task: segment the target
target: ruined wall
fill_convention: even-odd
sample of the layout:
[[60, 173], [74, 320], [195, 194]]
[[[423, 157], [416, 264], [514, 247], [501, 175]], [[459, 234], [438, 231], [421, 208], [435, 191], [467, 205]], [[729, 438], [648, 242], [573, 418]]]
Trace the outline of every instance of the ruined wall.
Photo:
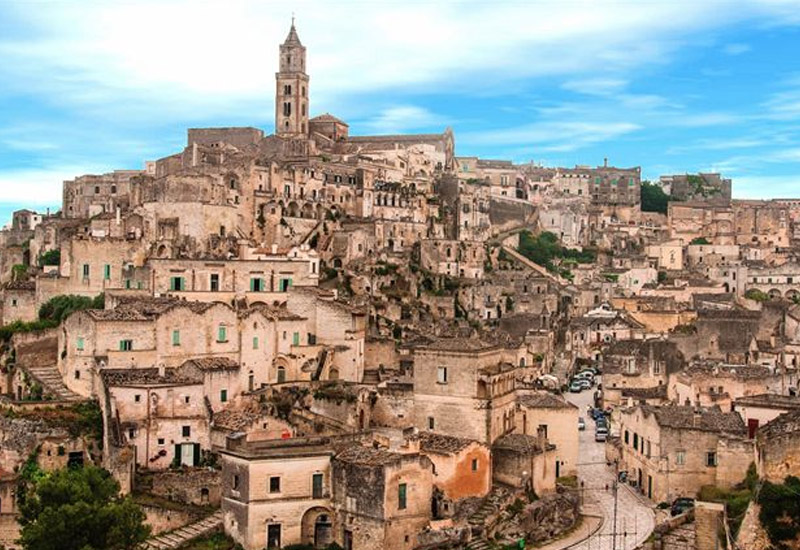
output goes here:
[[150, 505], [140, 504], [142, 511], [146, 514], [145, 523], [150, 526], [152, 530], [151, 535], [157, 535], [166, 532], [171, 531], [188, 524], [198, 519], [194, 513], [184, 510], [163, 508]]
[[517, 227], [522, 226], [529, 222], [535, 211], [535, 207], [531, 204], [524, 201], [502, 199], [492, 196], [490, 203], [489, 219], [492, 225], [492, 232], [497, 233]]
[[174, 472], [170, 471], [154, 473], [151, 492], [174, 501], [189, 504], [218, 506], [221, 498], [221, 474], [219, 470], [194, 469], [186, 472]]

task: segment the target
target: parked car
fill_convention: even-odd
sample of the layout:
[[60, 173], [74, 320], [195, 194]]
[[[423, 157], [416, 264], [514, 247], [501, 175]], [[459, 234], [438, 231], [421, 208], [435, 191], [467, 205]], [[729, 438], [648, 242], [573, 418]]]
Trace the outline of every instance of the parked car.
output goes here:
[[574, 383], [576, 382], [580, 385], [581, 385], [582, 389], [591, 389], [592, 387], [592, 383], [590, 380], [584, 379], [579, 379], [574, 381]]
[[608, 422], [605, 416], [600, 416], [600, 417], [596, 419], [596, 426], [599, 427], [603, 427], [607, 429], [608, 427]]
[[594, 375], [591, 371], [583, 370], [575, 375], [574, 379], [585, 379], [592, 380], [594, 379]]
[[569, 387], [569, 391], [573, 393], [579, 393], [584, 389], [583, 385], [578, 382], [580, 381], [573, 380]]
[[598, 426], [595, 431], [595, 442], [606, 442], [608, 435], [608, 431], [607, 427], [602, 426]]
[[586, 425], [585, 421], [583, 417], [579, 417], [578, 422], [578, 429], [582, 431], [585, 430], [586, 426]]
[[695, 507], [695, 501], [693, 498], [683, 497], [679, 497], [672, 502], [671, 509], [671, 515], [676, 516], [681, 514]]

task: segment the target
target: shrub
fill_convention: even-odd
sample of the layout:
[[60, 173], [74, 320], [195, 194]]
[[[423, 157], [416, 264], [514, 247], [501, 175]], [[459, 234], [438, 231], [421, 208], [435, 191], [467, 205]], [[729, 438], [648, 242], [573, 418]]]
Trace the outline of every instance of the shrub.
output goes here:
[[60, 250], [56, 249], [55, 250], [51, 250], [44, 253], [39, 257], [39, 266], [56, 266], [60, 265]]

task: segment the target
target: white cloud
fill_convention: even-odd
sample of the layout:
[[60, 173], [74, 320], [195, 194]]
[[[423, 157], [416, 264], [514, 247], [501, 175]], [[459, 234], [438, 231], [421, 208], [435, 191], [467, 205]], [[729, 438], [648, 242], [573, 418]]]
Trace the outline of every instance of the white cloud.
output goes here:
[[733, 56], [740, 55], [745, 53], [751, 51], [752, 47], [748, 44], [742, 43], [732, 43], [726, 44], [723, 48], [723, 52], [727, 54]]
[[79, 166], [66, 166], [53, 170], [32, 168], [0, 171], [0, 203], [11, 203], [35, 206], [42, 205], [46, 206], [60, 203], [63, 181], [73, 179], [77, 174], [94, 173], [100, 173], [104, 171], [100, 166], [90, 167], [86, 165]]
[[421, 129], [444, 125], [445, 123], [443, 118], [422, 107], [410, 105], [400, 105], [387, 108], [379, 112], [377, 116], [364, 122], [363, 125], [368, 128], [373, 132], [380, 134], [390, 134], [408, 132]]

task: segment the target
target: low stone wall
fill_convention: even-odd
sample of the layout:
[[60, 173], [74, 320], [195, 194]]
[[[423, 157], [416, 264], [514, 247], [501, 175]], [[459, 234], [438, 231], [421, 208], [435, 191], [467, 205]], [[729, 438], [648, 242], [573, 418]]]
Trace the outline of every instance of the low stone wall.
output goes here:
[[0, 514], [0, 545], [4, 545], [7, 550], [14, 550], [19, 547], [13, 543], [19, 538], [20, 528], [18, 523], [14, 514]]
[[520, 515], [519, 525], [526, 537], [526, 540], [532, 543], [539, 543], [557, 538], [574, 527], [580, 517], [579, 504], [579, 498], [573, 493], [566, 492], [547, 496], [526, 506]]
[[152, 474], [152, 486], [149, 491], [155, 495], [186, 504], [219, 506], [221, 499], [221, 483], [220, 470], [195, 469], [184, 472], [156, 472]]
[[198, 520], [198, 516], [191, 512], [179, 510], [169, 509], [148, 505], [140, 505], [146, 516], [145, 522], [152, 528], [151, 536], [174, 530]]

